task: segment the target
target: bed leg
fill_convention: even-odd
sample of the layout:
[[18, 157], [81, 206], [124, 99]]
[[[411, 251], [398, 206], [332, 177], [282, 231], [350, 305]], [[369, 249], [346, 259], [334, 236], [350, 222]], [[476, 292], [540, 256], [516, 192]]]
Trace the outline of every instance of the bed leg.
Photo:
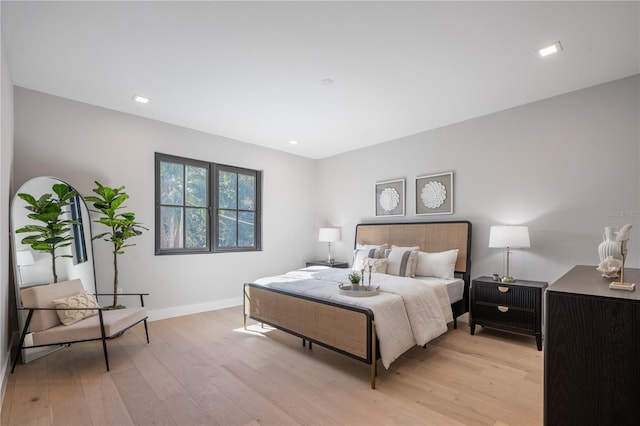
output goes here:
[[371, 378], [371, 388], [374, 389], [376, 388], [377, 363], [376, 340], [375, 323], [373, 320], [371, 323], [371, 337], [370, 335], [371, 341], [372, 355]]
[[456, 329], [457, 329], [457, 317], [454, 316], [453, 321], [453, 328]]
[[243, 316], [243, 325], [245, 331], [247, 328], [247, 316], [245, 313]]
[[306, 340], [304, 339], [302, 339], [302, 346], [305, 347], [306, 347]]

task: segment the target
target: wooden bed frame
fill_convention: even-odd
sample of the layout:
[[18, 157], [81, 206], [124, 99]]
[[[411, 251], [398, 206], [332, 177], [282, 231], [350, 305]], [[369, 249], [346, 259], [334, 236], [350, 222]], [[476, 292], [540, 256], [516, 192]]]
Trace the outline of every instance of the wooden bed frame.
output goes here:
[[[244, 286], [244, 325], [246, 329], [247, 317], [302, 338], [303, 346], [309, 341], [309, 350], [315, 343], [371, 365], [371, 386], [374, 390], [377, 362], [379, 357], [373, 312], [369, 309], [351, 306], [268, 288], [247, 282]], [[455, 269], [456, 276], [464, 280], [464, 291], [462, 300], [452, 304], [454, 327], [457, 327], [457, 317], [469, 311], [471, 223], [467, 221], [448, 221], [450, 222], [390, 223], [373, 223], [357, 224], [356, 229], [355, 244], [385, 244], [400, 246], [419, 246], [421, 251], [438, 252], [457, 248], [459, 251]]]

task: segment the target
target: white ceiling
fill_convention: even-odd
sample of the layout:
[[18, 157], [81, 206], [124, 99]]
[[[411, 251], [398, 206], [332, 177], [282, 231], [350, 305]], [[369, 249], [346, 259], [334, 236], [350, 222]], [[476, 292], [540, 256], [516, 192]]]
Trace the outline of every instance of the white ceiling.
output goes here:
[[[14, 85], [313, 158], [321, 158], [454, 123], [593, 85], [640, 73], [640, 2], [184, 2], [1, 2], [2, 30]], [[542, 59], [533, 50], [560, 39], [564, 49], [560, 54]], [[131, 101], [134, 93], [152, 98], [147, 106]], [[334, 85], [322, 85], [323, 78], [334, 80]], [[288, 143], [292, 138], [300, 142], [296, 147]]]

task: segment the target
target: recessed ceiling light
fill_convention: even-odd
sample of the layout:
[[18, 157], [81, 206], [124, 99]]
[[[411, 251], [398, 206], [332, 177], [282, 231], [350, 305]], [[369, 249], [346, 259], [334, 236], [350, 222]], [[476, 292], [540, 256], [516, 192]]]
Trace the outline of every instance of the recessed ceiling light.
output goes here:
[[291, 145], [297, 145], [298, 143], [298, 141], [296, 140], [290, 140], [289, 143]]
[[138, 95], [134, 95], [133, 100], [140, 103], [147, 104], [150, 100], [151, 99]]
[[561, 41], [556, 41], [556, 42], [548, 46], [546, 46], [537, 50], [540, 57], [544, 57], [558, 52], [562, 50], [562, 46], [560, 42]]

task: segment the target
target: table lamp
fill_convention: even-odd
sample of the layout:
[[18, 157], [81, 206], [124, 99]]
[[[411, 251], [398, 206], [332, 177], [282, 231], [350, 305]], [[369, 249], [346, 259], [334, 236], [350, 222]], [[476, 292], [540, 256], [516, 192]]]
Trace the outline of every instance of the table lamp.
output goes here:
[[334, 259], [332, 258], [331, 251], [331, 243], [336, 242], [340, 240], [340, 228], [319, 228], [318, 241], [321, 242], [328, 242], [328, 254], [326, 262], [331, 264], [334, 263]]
[[506, 248], [506, 274], [501, 279], [502, 282], [509, 283], [515, 282], [514, 278], [510, 276], [510, 250], [514, 248], [530, 248], [530, 240], [527, 226], [491, 226], [489, 240], [489, 248]]
[[35, 264], [35, 261], [31, 251], [32, 250], [21, 250], [16, 252], [16, 264], [19, 275], [19, 285], [22, 286], [23, 282], [21, 268], [27, 266]]

